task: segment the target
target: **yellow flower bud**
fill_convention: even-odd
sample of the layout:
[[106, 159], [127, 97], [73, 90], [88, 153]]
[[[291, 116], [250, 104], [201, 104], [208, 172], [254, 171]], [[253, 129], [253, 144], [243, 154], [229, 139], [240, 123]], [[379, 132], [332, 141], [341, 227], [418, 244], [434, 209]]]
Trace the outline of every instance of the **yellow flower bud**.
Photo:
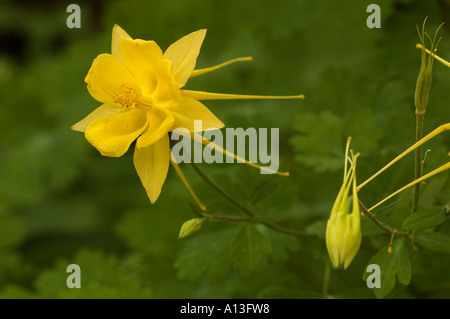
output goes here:
[[[326, 236], [326, 244], [328, 252], [334, 268], [342, 268], [346, 269], [351, 263], [360, 247], [361, 239], [360, 211], [356, 188], [356, 163], [359, 153], [354, 156], [351, 152], [352, 158], [347, 157], [350, 137], [347, 144], [346, 156], [346, 160], [343, 183], [331, 211], [330, 217], [327, 223]], [[350, 168], [347, 172], [347, 160], [350, 164]], [[352, 188], [352, 195], [349, 196], [350, 188]]]
[[184, 222], [180, 230], [179, 237], [179, 239], [188, 237], [192, 235], [200, 229], [203, 222], [204, 218], [194, 218]]

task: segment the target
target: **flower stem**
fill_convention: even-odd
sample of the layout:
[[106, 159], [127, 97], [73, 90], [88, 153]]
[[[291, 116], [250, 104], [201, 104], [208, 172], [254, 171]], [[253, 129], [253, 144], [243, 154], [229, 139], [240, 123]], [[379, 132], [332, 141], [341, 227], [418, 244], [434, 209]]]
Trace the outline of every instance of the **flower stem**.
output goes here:
[[[422, 146], [419, 146], [415, 151], [415, 179], [421, 178], [422, 174]], [[425, 112], [416, 112], [416, 142], [423, 138], [423, 127]], [[417, 183], [414, 187], [413, 199], [413, 203], [411, 211], [411, 214], [416, 212], [418, 210], [420, 193], [420, 189], [421, 183]]]
[[251, 218], [242, 218], [225, 216], [209, 215], [211, 214], [202, 213], [203, 216], [210, 219], [222, 220], [236, 222], [247, 222], [251, 221]]
[[[361, 209], [365, 216], [367, 216], [376, 226], [385, 231], [392, 234], [394, 231], [394, 229], [383, 223], [375, 217], [375, 215], [370, 212], [360, 200], [357, 201], [359, 201], [359, 205]], [[405, 237], [409, 237], [410, 233], [408, 232], [401, 231], [395, 230], [396, 231], [396, 235], [402, 236]]]
[[273, 224], [265, 222], [260, 221], [260, 223], [271, 229], [286, 233], [302, 236], [313, 236], [313, 234], [308, 233], [304, 231], [300, 230], [293, 229], [282, 226], [277, 224]]
[[[241, 210], [251, 218], [239, 218], [220, 216], [215, 216], [202, 213], [203, 216], [215, 219], [232, 221], [243, 222], [250, 222], [254, 216], [255, 212], [238, 201], [230, 195], [212, 180], [191, 160], [191, 165], [198, 175], [208, 184], [221, 195], [230, 202]], [[313, 234], [308, 233], [304, 231], [288, 228], [277, 224], [260, 221], [256, 221], [259, 223], [267, 227], [280, 232], [302, 236], [313, 236]]]
[[229, 201], [237, 207], [239, 208], [250, 217], [254, 216], [254, 212], [250, 209], [239, 202], [230, 195], [212, 180], [192, 161], [191, 160], [191, 165], [198, 175], [208, 184], [220, 194]]
[[324, 278], [322, 290], [322, 294], [326, 296], [327, 294], [328, 296], [328, 289], [330, 278], [330, 265], [327, 263], [325, 263], [324, 274]]

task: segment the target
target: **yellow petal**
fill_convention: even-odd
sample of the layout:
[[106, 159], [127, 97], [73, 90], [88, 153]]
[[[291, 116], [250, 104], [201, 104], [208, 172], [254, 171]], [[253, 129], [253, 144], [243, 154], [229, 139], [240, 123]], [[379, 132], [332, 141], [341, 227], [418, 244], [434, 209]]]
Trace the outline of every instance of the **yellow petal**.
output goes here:
[[142, 183], [151, 202], [154, 203], [158, 198], [167, 175], [170, 157], [170, 147], [168, 134], [153, 144], [144, 148], [135, 147], [134, 158], [134, 164], [137, 172]]
[[145, 129], [147, 125], [147, 118], [146, 111], [141, 109], [131, 109], [120, 113], [99, 118], [93, 121], [86, 129], [85, 134], [86, 138], [103, 156], [118, 157], [122, 156], [128, 149], [130, 145]]
[[214, 93], [199, 91], [186, 90], [182, 90], [183, 95], [194, 99], [201, 100], [217, 100], [240, 99], [304, 99], [304, 95], [279, 96], [259, 95], [248, 95], [234, 94], [218, 93]]
[[71, 129], [75, 130], [76, 131], [85, 132], [85, 131], [87, 127], [90, 123], [98, 118], [100, 118], [106, 116], [115, 114], [121, 111], [122, 110], [119, 106], [112, 104], [103, 104], [92, 112], [82, 120], [72, 126]]
[[113, 28], [112, 35], [111, 51], [112, 55], [117, 56], [115, 57], [121, 58], [120, 52], [119, 49], [119, 44], [120, 40], [124, 38], [128, 39], [132, 39], [125, 30], [122, 29], [119, 25], [115, 24]]
[[155, 91], [152, 96], [153, 104], [159, 107], [166, 108], [175, 106], [181, 102], [183, 97], [176, 81], [172, 73], [171, 74], [172, 63], [168, 60], [162, 59], [159, 64], [157, 69], [158, 83]]
[[447, 130], [450, 130], [450, 123], [448, 123], [440, 126], [431, 132], [411, 146], [399, 155], [377, 172], [369, 178], [364, 182], [359, 185], [356, 190], [359, 192], [359, 190], [376, 177], [383, 172], [388, 168], [406, 155], [420, 146], [431, 139]]
[[136, 146], [139, 148], [143, 148], [148, 146], [154, 143], [160, 139], [168, 133], [174, 122], [174, 116], [169, 112], [162, 110], [153, 109], [147, 112], [148, 120], [148, 125], [146, 129], [142, 135], [138, 138]]
[[266, 167], [263, 167], [254, 163], [247, 161], [246, 159], [236, 155], [233, 153], [223, 148], [211, 141], [205, 138], [200, 134], [195, 133], [193, 134], [192, 135], [192, 139], [197, 142], [201, 143], [207, 147], [212, 148], [216, 151], [218, 151], [227, 156], [233, 158], [239, 162], [243, 162], [250, 166], [260, 169], [260, 171], [264, 171], [270, 174], [276, 174], [282, 176], [288, 176], [291, 174], [288, 172], [278, 172]]
[[206, 34], [206, 29], [202, 29], [191, 33], [189, 35], [185, 36], [174, 43], [166, 50], [163, 57], [173, 62], [172, 71], [179, 86], [180, 87], [184, 86], [195, 67], [197, 57], [199, 53], [203, 41]]
[[[434, 58], [443, 64], [448, 67], [450, 67], [450, 63], [433, 53], [433, 55], [429, 50], [425, 48], [425, 51]], [[420, 44], [416, 44], [416, 48], [421, 49], [422, 49], [422, 45]]]
[[187, 129], [191, 132], [194, 132], [194, 120], [202, 120], [202, 131], [209, 129], [217, 128], [219, 129], [225, 126], [209, 109], [200, 102], [196, 100], [191, 98], [185, 97], [182, 102], [178, 106], [169, 109], [174, 113], [175, 119], [174, 128], [182, 127]]
[[195, 70], [191, 73], [190, 78], [194, 77], [208, 73], [217, 70], [221, 68], [237, 62], [252, 61], [253, 61], [253, 57], [242, 57], [238, 58], [235, 58], [214, 66]]
[[100, 54], [94, 61], [85, 79], [88, 90], [95, 99], [100, 102], [110, 104], [115, 104], [115, 97], [122, 94], [125, 88], [132, 89], [139, 95], [142, 94], [137, 81], [133, 75], [128, 70], [121, 60], [115, 56], [108, 54]]
[[417, 179], [404, 186], [388, 196], [370, 208], [369, 207], [368, 211], [372, 211], [372, 210], [391, 198], [408, 188], [415, 185], [415, 184], [419, 183], [428, 178], [439, 173], [444, 171], [448, 169], [450, 169], [450, 161], [445, 164], [428, 173]]
[[157, 78], [156, 69], [162, 57], [162, 51], [158, 45], [153, 41], [146, 41], [138, 39], [134, 40], [125, 38], [120, 41], [119, 46], [121, 56], [125, 64], [136, 78], [138, 81], [144, 95], [149, 96], [153, 93], [157, 85]]

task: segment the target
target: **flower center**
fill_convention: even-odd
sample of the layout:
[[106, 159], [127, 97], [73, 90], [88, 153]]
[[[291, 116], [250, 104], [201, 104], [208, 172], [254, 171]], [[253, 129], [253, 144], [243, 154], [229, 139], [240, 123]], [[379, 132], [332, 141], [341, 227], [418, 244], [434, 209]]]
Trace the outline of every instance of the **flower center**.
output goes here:
[[119, 104], [123, 107], [129, 108], [136, 107], [137, 101], [140, 95], [137, 93], [135, 89], [122, 85], [123, 89], [123, 93], [121, 95], [117, 95], [114, 97], [114, 101]]

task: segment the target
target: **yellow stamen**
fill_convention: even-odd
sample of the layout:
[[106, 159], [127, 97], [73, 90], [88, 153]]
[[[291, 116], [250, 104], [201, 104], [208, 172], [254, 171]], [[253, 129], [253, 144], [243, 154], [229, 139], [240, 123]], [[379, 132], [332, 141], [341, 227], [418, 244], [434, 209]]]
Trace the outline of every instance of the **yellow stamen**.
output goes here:
[[391, 236], [388, 249], [388, 253], [391, 254], [392, 252], [392, 245], [394, 237], [397, 231], [397, 229], [393, 229], [395, 230], [391, 233]]
[[240, 162], [243, 162], [251, 166], [267, 172], [271, 174], [275, 174], [283, 176], [288, 176], [291, 174], [288, 172], [280, 172], [269, 169], [250, 162], [224, 149], [218, 145], [209, 140], [204, 138], [203, 136], [196, 133], [193, 133], [193, 137], [194, 141], [201, 143], [210, 148], [214, 148], [215, 150], [219, 151], [225, 155], [231, 157]]
[[190, 77], [194, 77], [208, 73], [216, 70], [234, 63], [239, 62], [249, 61], [253, 61], [253, 58], [251, 57], [239, 57], [241, 58], [236, 58], [217, 65], [211, 67], [199, 69], [193, 71]]
[[239, 99], [305, 99], [304, 95], [282, 96], [275, 96], [253, 95], [246, 95], [232, 94], [214, 93], [198, 91], [186, 90], [182, 90], [184, 96], [192, 98], [198, 100], [216, 100]]
[[370, 208], [367, 210], [370, 211], [377, 207], [389, 199], [406, 189], [424, 180], [445, 170], [450, 168], [450, 162], [447, 162], [447, 163], [427, 174], [417, 179], [401, 188], [387, 197]]
[[432, 138], [441, 133], [445, 131], [450, 129], [450, 123], [449, 123], [442, 125], [437, 128], [421, 139], [406, 150], [395, 158], [376, 173], [357, 187], [357, 191], [358, 191], [368, 183], [384, 171], [403, 157]]
[[203, 205], [200, 201], [190, 185], [182, 172], [178, 164], [176, 163], [171, 159], [170, 160], [170, 161], [175, 170], [179, 176], [191, 195], [194, 199], [197, 204], [202, 211], [205, 212], [206, 210], [206, 206]]
[[124, 85], [122, 85], [123, 89], [123, 93], [114, 97], [114, 101], [122, 107], [129, 108], [135, 107], [137, 103], [137, 99], [139, 98], [139, 94], [132, 88], [130, 88]]
[[[425, 48], [425, 51], [434, 58], [443, 64], [448, 67], [450, 67], [450, 63], [438, 56], [433, 52], [434, 53], [429, 52], [431, 51]], [[424, 47], [420, 44], [416, 44], [416, 48], [421, 49]]]

